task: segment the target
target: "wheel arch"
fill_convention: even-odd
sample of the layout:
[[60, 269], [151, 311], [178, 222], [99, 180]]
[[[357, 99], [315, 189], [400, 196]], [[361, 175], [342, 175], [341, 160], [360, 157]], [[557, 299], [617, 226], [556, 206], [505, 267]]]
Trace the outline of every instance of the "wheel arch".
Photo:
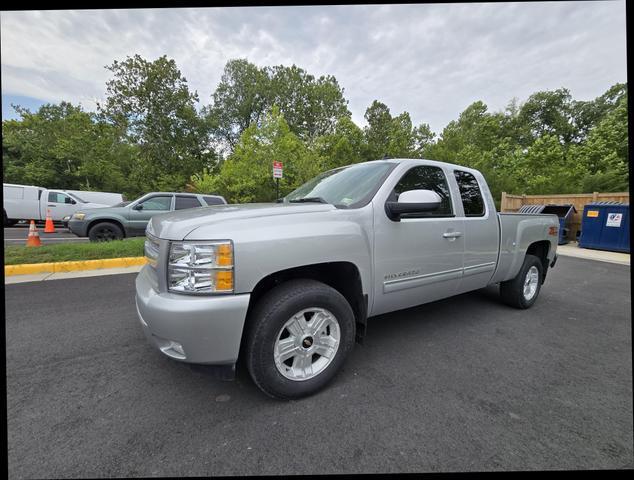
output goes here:
[[551, 246], [550, 241], [546, 240], [540, 240], [529, 245], [526, 251], [526, 255], [533, 255], [539, 258], [542, 264], [542, 277], [541, 281], [544, 282], [548, 268], [549, 264], [548, 259], [548, 255], [550, 251]]
[[90, 220], [86, 229], [86, 235], [89, 236], [90, 231], [96, 224], [101, 223], [112, 223], [118, 226], [122, 231], [124, 238], [127, 237], [126, 230], [121, 221], [117, 219], [113, 218], [97, 218], [99, 219]]
[[363, 293], [361, 275], [356, 265], [350, 262], [338, 261], [299, 266], [282, 270], [269, 274], [258, 281], [251, 293], [242, 335], [240, 354], [244, 351], [244, 344], [250, 328], [255, 321], [250, 314], [257, 303], [267, 292], [284, 283], [297, 279], [311, 279], [319, 281], [335, 289], [344, 296], [352, 308], [355, 318], [357, 335], [355, 340], [361, 344], [365, 335], [368, 307], [368, 295]]

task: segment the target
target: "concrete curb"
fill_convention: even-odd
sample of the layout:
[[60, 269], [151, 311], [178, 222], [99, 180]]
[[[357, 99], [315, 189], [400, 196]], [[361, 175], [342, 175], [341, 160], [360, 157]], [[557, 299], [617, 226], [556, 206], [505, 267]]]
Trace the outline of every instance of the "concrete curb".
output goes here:
[[32, 264], [5, 265], [5, 276], [45, 273], [53, 273], [103, 269], [128, 267], [140, 265], [146, 264], [146, 257], [126, 257], [122, 258], [117, 258], [93, 260], [44, 263]]

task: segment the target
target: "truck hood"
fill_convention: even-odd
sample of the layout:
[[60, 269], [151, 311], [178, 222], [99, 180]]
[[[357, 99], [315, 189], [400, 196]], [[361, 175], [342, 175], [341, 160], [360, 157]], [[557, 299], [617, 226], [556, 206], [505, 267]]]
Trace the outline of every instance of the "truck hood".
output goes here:
[[128, 209], [125, 207], [117, 207], [100, 204], [88, 203], [82, 205], [82, 207], [77, 211], [89, 214], [96, 214], [100, 215], [107, 214], [122, 214]]
[[276, 204], [268, 203], [252, 203], [250, 204], [234, 204], [210, 206], [159, 214], [152, 217], [148, 225], [148, 232], [159, 238], [171, 240], [181, 240], [200, 227], [235, 221], [246, 222], [253, 218], [274, 217], [285, 215], [311, 214], [336, 210], [334, 206], [329, 204], [299, 203], [295, 204], [283, 203]]

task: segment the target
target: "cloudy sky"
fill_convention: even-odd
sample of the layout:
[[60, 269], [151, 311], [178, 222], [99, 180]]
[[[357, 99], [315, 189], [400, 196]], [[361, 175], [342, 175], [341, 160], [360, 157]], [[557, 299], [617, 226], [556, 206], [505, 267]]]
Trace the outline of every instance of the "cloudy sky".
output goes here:
[[314, 75], [333, 74], [344, 89], [354, 121], [363, 126], [365, 109], [375, 98], [387, 104], [394, 115], [408, 110], [414, 123], [427, 122], [437, 133], [472, 102], [481, 99], [493, 110], [502, 110], [513, 96], [521, 101], [537, 90], [568, 87], [575, 99], [593, 99], [615, 83], [626, 81], [625, 1], [338, 6], [42, 11], [0, 12], [1, 41], [2, 118], [16, 118], [10, 102], [36, 109], [41, 103], [68, 100], [94, 111], [96, 102], [103, 97], [109, 73], [103, 66], [137, 53], [149, 60], [165, 54], [175, 60], [191, 87], [197, 91], [202, 104], [208, 104], [228, 59], [245, 58], [259, 66], [295, 63]]

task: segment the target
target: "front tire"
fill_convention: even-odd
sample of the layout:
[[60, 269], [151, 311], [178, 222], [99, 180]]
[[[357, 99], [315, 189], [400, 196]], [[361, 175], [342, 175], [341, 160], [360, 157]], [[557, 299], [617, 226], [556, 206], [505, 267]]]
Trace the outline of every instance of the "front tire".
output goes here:
[[336, 290], [318, 281], [307, 279], [300, 279], [283, 283], [266, 294], [257, 304], [250, 316], [251, 325], [246, 344], [246, 364], [253, 381], [264, 393], [275, 398], [288, 399], [299, 398], [313, 394], [324, 387], [337, 374], [354, 345], [355, 337], [355, 318], [348, 301]]
[[516, 277], [500, 284], [500, 295], [503, 302], [515, 308], [522, 309], [530, 308], [536, 301], [540, 291], [543, 277], [543, 265], [540, 259], [536, 256], [527, 254], [520, 270]]
[[117, 225], [113, 223], [109, 222], [100, 222], [91, 227], [88, 233], [89, 238], [91, 242], [99, 242], [104, 241], [119, 240], [123, 239], [123, 232], [121, 228]]

